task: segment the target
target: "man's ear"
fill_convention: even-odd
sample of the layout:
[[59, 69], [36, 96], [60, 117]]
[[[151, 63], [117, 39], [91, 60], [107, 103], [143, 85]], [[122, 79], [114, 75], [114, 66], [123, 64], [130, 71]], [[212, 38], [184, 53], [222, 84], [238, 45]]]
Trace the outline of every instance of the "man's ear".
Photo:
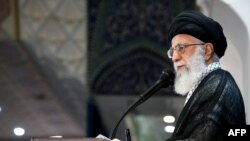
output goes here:
[[212, 59], [214, 51], [214, 47], [212, 43], [207, 43], [203, 46], [205, 46], [205, 53], [204, 51], [205, 55], [205, 60], [208, 61]]

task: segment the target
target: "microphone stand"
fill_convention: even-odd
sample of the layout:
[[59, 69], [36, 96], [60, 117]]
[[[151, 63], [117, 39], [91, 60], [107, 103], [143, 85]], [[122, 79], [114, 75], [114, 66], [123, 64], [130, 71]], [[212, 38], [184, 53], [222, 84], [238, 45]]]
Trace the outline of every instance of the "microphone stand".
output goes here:
[[145, 92], [141, 95], [140, 94], [140, 98], [131, 105], [129, 107], [121, 117], [114, 128], [112, 133], [110, 137], [110, 139], [116, 138], [115, 137], [116, 133], [119, 125], [120, 123], [123, 119], [130, 111], [134, 109], [139, 105], [148, 99], [156, 92], [160, 89], [164, 87], [166, 87], [173, 84], [174, 79], [174, 75], [172, 71], [168, 70], [163, 70], [162, 74], [159, 80], [153, 85]]

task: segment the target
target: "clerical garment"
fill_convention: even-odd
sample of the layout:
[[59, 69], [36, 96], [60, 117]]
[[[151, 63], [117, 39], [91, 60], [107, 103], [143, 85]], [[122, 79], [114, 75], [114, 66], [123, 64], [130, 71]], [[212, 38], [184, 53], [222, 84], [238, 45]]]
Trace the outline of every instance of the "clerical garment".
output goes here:
[[213, 71], [204, 78], [194, 92], [180, 113], [179, 118], [176, 124], [175, 130], [170, 139], [167, 139], [167, 141], [225, 141], [225, 130], [227, 126], [232, 125], [244, 125], [246, 124], [244, 103], [242, 97], [241, 93], [236, 83], [230, 73], [222, 69], [218, 69]]

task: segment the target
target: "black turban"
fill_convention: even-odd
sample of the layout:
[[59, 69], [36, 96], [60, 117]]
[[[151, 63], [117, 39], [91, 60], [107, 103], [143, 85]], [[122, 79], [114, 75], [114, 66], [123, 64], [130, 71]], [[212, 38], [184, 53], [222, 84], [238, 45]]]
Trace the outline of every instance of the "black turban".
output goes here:
[[227, 47], [227, 42], [222, 28], [220, 24], [212, 19], [196, 11], [184, 11], [175, 17], [173, 21], [170, 26], [168, 37], [170, 43], [172, 39], [175, 35], [180, 34], [187, 34], [195, 37], [206, 43], [207, 42], [209, 42], [213, 44], [215, 53], [217, 54], [220, 59], [223, 56], [225, 51]]

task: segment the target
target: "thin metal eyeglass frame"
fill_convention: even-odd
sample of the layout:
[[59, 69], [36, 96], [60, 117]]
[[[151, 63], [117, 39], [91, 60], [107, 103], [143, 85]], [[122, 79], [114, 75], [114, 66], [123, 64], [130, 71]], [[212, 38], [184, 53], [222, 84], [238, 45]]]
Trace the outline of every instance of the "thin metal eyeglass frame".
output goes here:
[[[173, 57], [173, 52], [176, 51], [179, 53], [182, 53], [185, 51], [185, 48], [196, 45], [205, 45], [205, 43], [198, 43], [196, 44], [178, 44], [173, 48], [174, 47], [170, 47], [170, 48], [167, 52], [168, 57], [171, 58]], [[184, 51], [180, 52], [180, 48], [183, 48], [181, 49]]]

